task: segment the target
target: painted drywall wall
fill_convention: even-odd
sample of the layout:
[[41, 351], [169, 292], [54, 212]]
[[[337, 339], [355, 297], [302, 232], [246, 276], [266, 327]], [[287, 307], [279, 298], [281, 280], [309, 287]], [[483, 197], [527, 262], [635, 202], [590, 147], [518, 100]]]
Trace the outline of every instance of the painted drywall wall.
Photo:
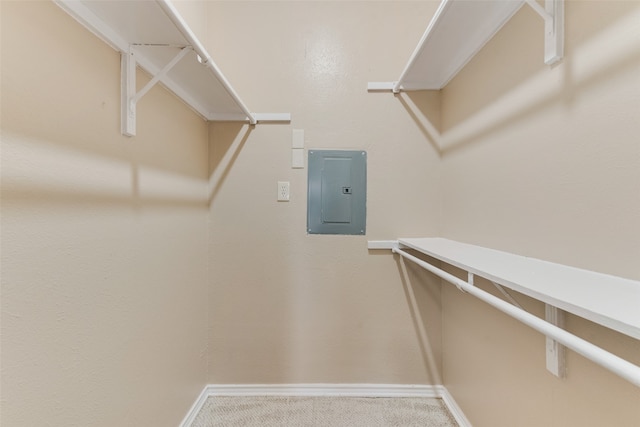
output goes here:
[[[253, 111], [294, 113], [292, 125], [246, 126], [226, 123], [206, 126], [191, 111], [159, 87], [147, 94], [139, 110], [138, 135], [133, 141], [119, 136], [119, 62], [116, 54], [48, 2], [2, 2], [2, 424], [13, 425], [176, 425], [204, 382], [365, 382], [438, 383], [442, 363], [446, 383], [475, 425], [637, 425], [638, 390], [576, 355], [568, 354], [568, 379], [559, 381], [544, 371], [543, 338], [446, 286], [443, 291], [444, 319], [441, 339], [439, 283], [412, 266], [398, 265], [392, 256], [366, 252], [366, 240], [441, 233], [450, 238], [638, 279], [638, 147], [633, 142], [638, 129], [638, 5], [632, 2], [567, 2], [567, 59], [550, 70], [542, 65], [541, 21], [525, 8], [442, 94], [366, 94], [366, 81], [395, 80], [436, 6], [435, 2], [217, 2], [208, 6], [210, 25], [203, 25], [197, 1], [179, 7]], [[306, 236], [305, 170], [290, 170], [291, 129], [305, 129], [307, 148], [365, 148], [369, 154], [368, 232], [366, 237]], [[639, 364], [637, 342], [570, 316], [568, 328]], [[276, 203], [276, 181], [291, 181], [292, 202]], [[442, 125], [443, 169], [431, 134]], [[539, 314], [541, 305], [519, 295], [520, 303]]]
[[[566, 6], [566, 56], [560, 64], [550, 67], [543, 65], [543, 28], [541, 19], [529, 8], [525, 6], [442, 92], [443, 194], [443, 235], [448, 238], [638, 280], [640, 276], [640, 121], [640, 2], [595, 2], [567, 1]], [[640, 426], [640, 390], [570, 351], [567, 357], [567, 378], [559, 380], [545, 370], [544, 337], [447, 285], [442, 291], [444, 382], [475, 426]], [[640, 365], [640, 342], [568, 315], [567, 329]], [[544, 316], [543, 305], [517, 294], [515, 299], [537, 315]]]
[[[206, 324], [207, 124], [162, 87], [154, 87], [138, 104], [137, 137], [129, 139], [120, 135], [120, 56], [50, 1], [2, 2], [2, 262], [2, 336], [1, 425], [6, 426], [177, 426], [206, 381]], [[148, 76], [138, 72], [139, 85], [146, 83]]]
[[171, 2], [179, 14], [184, 20], [189, 28], [198, 40], [202, 41], [207, 39], [208, 30], [207, 29], [207, 1], [201, 0], [172, 0]]
[[[440, 383], [440, 311], [439, 284], [411, 267], [406, 274], [390, 253], [368, 253], [367, 239], [390, 239], [414, 233], [436, 235], [440, 218], [439, 154], [412, 111], [417, 105], [438, 116], [439, 94], [423, 93], [412, 98], [384, 93], [367, 93], [367, 81], [396, 80], [438, 3], [432, 2], [212, 2], [209, 6], [209, 38], [206, 47], [253, 112], [291, 112], [291, 125], [259, 125], [254, 128], [233, 124], [210, 125], [210, 167], [211, 171], [209, 383]], [[367, 236], [306, 235], [306, 169], [291, 169], [292, 129], [305, 130], [305, 148], [355, 149], [368, 151]], [[276, 202], [277, 181], [290, 181], [291, 202]]]

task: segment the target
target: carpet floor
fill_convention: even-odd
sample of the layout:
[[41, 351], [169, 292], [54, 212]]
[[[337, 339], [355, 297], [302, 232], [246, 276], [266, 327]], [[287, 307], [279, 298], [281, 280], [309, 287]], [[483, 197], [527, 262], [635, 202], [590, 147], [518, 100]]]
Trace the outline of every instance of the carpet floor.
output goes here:
[[359, 427], [364, 426], [379, 427], [459, 427], [440, 398], [370, 398], [348, 397], [221, 397], [217, 396], [208, 398], [192, 424], [192, 427], [236, 426], [253, 427], [297, 426], [304, 427]]

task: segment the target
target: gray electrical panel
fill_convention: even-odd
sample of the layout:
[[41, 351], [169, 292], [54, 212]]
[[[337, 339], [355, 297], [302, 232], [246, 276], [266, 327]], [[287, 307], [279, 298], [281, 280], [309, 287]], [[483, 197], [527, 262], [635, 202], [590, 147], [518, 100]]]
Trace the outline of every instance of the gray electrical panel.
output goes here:
[[365, 235], [366, 231], [366, 173], [367, 155], [364, 151], [322, 150], [309, 150], [308, 165], [308, 206], [307, 229], [309, 234]]

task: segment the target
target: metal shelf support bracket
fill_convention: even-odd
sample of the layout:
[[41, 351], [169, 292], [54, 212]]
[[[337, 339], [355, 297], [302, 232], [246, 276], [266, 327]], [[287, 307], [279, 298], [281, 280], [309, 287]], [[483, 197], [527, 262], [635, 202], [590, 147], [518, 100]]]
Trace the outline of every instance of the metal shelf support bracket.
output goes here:
[[134, 45], [129, 47], [129, 52], [121, 54], [121, 82], [122, 134], [128, 136], [136, 136], [136, 106], [140, 99], [156, 84], [161, 81], [172, 68], [193, 49], [189, 46], [181, 47], [180, 52], [155, 75], [140, 91], [136, 92], [136, 67], [137, 63]]
[[524, 0], [530, 7], [544, 19], [545, 25], [545, 54], [544, 61], [546, 65], [551, 65], [559, 61], [563, 57], [564, 43], [564, 0], [545, 0], [545, 5], [544, 9], [536, 0]]
[[[546, 366], [547, 370], [560, 379], [565, 377], [565, 347], [555, 340], [547, 336], [546, 339]], [[564, 312], [558, 308], [548, 304], [545, 304], [545, 320], [551, 324], [560, 328], [564, 328]]]

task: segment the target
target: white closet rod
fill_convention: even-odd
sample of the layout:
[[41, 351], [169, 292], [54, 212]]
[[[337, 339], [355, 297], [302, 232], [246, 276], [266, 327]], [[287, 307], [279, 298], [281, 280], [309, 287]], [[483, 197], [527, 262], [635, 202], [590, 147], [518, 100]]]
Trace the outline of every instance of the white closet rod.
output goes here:
[[640, 388], [640, 367], [633, 364], [601, 348], [541, 319], [454, 276], [398, 248], [393, 248], [392, 251], [413, 262], [443, 279], [499, 310], [580, 354], [586, 358], [600, 365]]
[[250, 124], [254, 125], [258, 122], [224, 76], [212, 59], [187, 25], [173, 5], [167, 0], [158, 0], [158, 3], [168, 17], [179, 30], [193, 48], [195, 52], [201, 59], [202, 64], [212, 71], [212, 72], [221, 83], [227, 92], [233, 99], [249, 120]]

